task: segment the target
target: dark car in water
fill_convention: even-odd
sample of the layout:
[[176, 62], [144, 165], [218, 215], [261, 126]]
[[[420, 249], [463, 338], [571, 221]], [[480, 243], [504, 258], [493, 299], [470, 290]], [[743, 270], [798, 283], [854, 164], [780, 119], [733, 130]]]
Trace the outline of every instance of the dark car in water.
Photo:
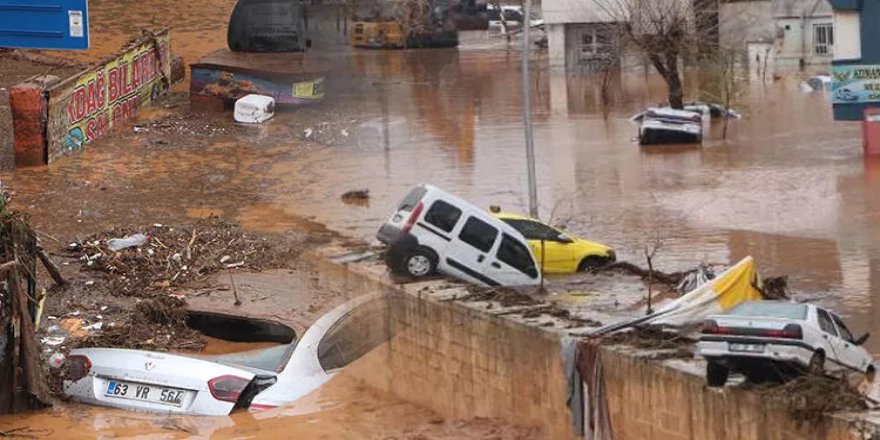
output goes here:
[[287, 0], [239, 0], [234, 9], [229, 24], [227, 37], [229, 49], [235, 52], [292, 52], [303, 51], [310, 46], [310, 41], [305, 38], [305, 25], [306, 15], [305, 10], [300, 2]]

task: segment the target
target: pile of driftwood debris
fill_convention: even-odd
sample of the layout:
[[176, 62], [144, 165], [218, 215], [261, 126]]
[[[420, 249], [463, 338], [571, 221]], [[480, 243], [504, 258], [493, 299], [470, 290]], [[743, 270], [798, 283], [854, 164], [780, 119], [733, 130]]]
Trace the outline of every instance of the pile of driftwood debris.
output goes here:
[[41, 363], [38, 343], [35, 333], [35, 322], [39, 322], [41, 302], [37, 295], [37, 282], [36, 271], [38, 261], [42, 263], [57, 283], [65, 283], [59, 272], [39, 246], [38, 241], [25, 216], [6, 209], [6, 199], [0, 194], [0, 275], [6, 283], [0, 290], [0, 359], [0, 414], [21, 412], [42, 407], [49, 403], [49, 390]]
[[184, 285], [193, 281], [200, 281], [221, 270], [240, 268], [258, 270], [288, 266], [301, 250], [302, 244], [282, 242], [276, 237], [269, 237], [243, 232], [236, 223], [217, 218], [206, 218], [193, 223], [171, 227], [162, 225], [121, 228], [114, 228], [90, 236], [78, 243], [72, 244], [69, 250], [78, 256], [84, 270], [102, 272], [111, 294], [150, 298], [170, 288]]
[[196, 351], [205, 347], [205, 341], [201, 333], [187, 326], [187, 315], [186, 302], [182, 299], [170, 296], [158, 296], [140, 302], [128, 313], [125, 322], [104, 328], [98, 335], [90, 335], [75, 342], [76, 347], [124, 348], [157, 351]]

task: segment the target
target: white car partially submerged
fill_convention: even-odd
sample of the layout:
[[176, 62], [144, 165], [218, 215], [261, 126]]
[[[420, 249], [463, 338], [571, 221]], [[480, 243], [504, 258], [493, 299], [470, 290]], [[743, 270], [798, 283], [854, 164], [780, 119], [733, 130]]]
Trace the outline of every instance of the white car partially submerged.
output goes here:
[[639, 143], [643, 145], [673, 143], [701, 143], [703, 135], [702, 114], [693, 111], [679, 110], [662, 107], [648, 109], [642, 117], [639, 129]]
[[725, 384], [731, 371], [745, 374], [750, 380], [757, 381], [767, 373], [788, 373], [794, 370], [807, 371], [814, 374], [824, 374], [827, 367], [844, 369], [866, 373], [873, 371], [872, 358], [862, 346], [869, 334], [855, 338], [839, 316], [830, 311], [811, 304], [780, 301], [746, 301], [721, 315], [711, 315], [705, 320], [697, 348], [698, 354], [707, 360], [707, 383], [711, 386], [721, 386]]
[[225, 415], [237, 408], [260, 410], [272, 408], [292, 402], [318, 388], [344, 367], [387, 340], [390, 334], [385, 327], [386, 302], [381, 295], [365, 295], [339, 306], [320, 318], [304, 333], [302, 338], [289, 344], [256, 351], [213, 356], [196, 356], [110, 348], [88, 348], [72, 350], [67, 358], [64, 393], [74, 400], [91, 404], [136, 410], [204, 415]]
[[[696, 101], [697, 102], [689, 102], [684, 104], [682, 110], [700, 114], [704, 123], [708, 122], [714, 119], [726, 118], [736, 120], [742, 118], [742, 115], [734, 109], [725, 107], [719, 104]], [[669, 105], [661, 105], [659, 106], [650, 108], [632, 115], [628, 120], [636, 124], [640, 124], [647, 113], [651, 108], [662, 108], [669, 109]]]

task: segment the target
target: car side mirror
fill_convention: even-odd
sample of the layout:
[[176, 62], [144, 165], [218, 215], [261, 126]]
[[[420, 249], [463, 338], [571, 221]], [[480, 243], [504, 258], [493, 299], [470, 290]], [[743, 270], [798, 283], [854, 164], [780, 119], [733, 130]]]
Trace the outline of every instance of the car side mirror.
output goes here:
[[559, 233], [557, 236], [557, 241], [561, 243], [572, 243], [573, 241], [572, 239], [563, 233]]
[[871, 334], [866, 332], [866, 333], [861, 336], [854, 341], [854, 344], [860, 346], [864, 344], [868, 339], [870, 335]]

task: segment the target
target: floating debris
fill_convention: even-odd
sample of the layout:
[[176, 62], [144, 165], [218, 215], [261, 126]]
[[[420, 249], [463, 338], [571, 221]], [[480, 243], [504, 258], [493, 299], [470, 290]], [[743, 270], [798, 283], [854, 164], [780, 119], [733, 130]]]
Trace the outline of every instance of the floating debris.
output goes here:
[[[245, 268], [255, 270], [284, 267], [300, 252], [294, 245], [283, 246], [280, 241], [242, 231], [234, 222], [211, 217], [191, 224], [174, 227], [130, 228], [115, 228], [87, 237], [73, 253], [79, 255], [82, 267], [86, 270], [104, 273], [107, 289], [115, 295], [143, 297], [151, 297], [168, 288], [180, 286], [192, 281], [199, 281], [220, 270], [231, 268]], [[114, 251], [109, 246], [107, 237], [130, 237], [132, 232], [141, 231], [149, 229], [143, 236], [149, 238], [139, 247], [133, 246]], [[86, 285], [94, 285], [93, 280]]]
[[181, 350], [198, 350], [204, 347], [205, 341], [200, 333], [186, 326], [187, 315], [186, 301], [172, 296], [158, 296], [158, 297], [138, 303], [128, 315], [124, 323], [108, 327], [96, 334], [88, 334], [71, 343], [74, 347], [109, 347], [151, 350], [158, 351]]
[[342, 194], [341, 199], [344, 203], [358, 205], [367, 205], [370, 197], [368, 189], [360, 189], [358, 190], [352, 190]]

